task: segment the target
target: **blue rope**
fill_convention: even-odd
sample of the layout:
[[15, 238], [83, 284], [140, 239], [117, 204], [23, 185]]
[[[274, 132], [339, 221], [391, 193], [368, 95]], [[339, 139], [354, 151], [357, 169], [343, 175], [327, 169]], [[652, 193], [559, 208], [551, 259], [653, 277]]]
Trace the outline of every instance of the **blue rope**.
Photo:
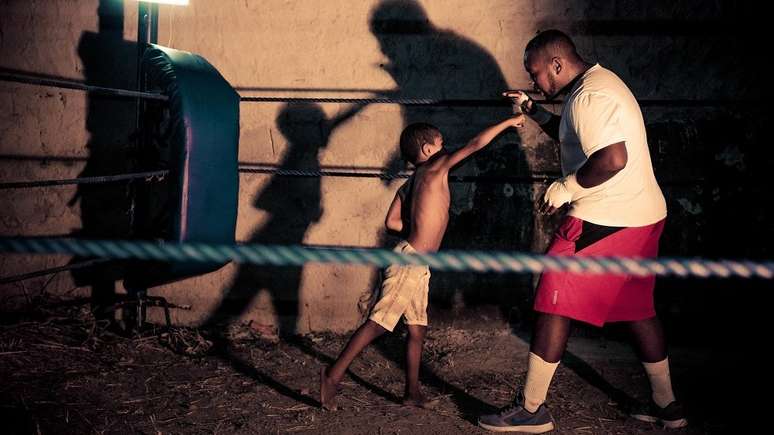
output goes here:
[[428, 265], [436, 270], [453, 271], [536, 273], [547, 271], [562, 271], [593, 274], [607, 273], [639, 276], [718, 277], [733, 277], [774, 279], [774, 262], [764, 262], [678, 258], [641, 259], [618, 257], [583, 257], [551, 256], [517, 252], [493, 251], [447, 251], [416, 255], [400, 254], [386, 249], [356, 248], [343, 248], [246, 244], [169, 243], [161, 242], [116, 240], [88, 240], [64, 238], [39, 238], [1, 237], [0, 252], [45, 254], [56, 253], [96, 257], [183, 262], [233, 262], [280, 266], [301, 266], [308, 262], [327, 263], [344, 263], [384, 267], [394, 264]]

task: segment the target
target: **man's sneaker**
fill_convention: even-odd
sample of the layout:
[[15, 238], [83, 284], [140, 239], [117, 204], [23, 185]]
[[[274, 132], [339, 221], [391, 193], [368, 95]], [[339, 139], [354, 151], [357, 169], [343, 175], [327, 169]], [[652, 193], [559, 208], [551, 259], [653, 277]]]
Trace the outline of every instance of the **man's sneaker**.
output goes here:
[[682, 406], [679, 402], [674, 401], [662, 409], [651, 400], [648, 405], [632, 413], [631, 416], [635, 419], [647, 422], [663, 424], [664, 427], [671, 429], [684, 427], [688, 425]]
[[539, 408], [532, 414], [523, 407], [523, 397], [520, 393], [512, 406], [506, 408], [497, 414], [485, 415], [481, 416], [478, 421], [479, 426], [485, 429], [496, 432], [544, 433], [554, 429], [553, 419], [545, 404], [541, 404]]

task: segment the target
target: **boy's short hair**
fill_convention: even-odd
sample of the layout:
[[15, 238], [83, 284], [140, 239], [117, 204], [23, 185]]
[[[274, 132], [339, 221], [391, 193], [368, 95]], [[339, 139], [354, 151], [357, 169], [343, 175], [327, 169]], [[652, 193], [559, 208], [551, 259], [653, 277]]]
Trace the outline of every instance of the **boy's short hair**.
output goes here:
[[406, 127], [401, 134], [400, 139], [400, 146], [401, 156], [404, 161], [412, 163], [416, 163], [419, 159], [421, 152], [421, 147], [426, 143], [434, 143], [435, 139], [441, 135], [440, 129], [430, 124], [421, 122], [411, 124]]

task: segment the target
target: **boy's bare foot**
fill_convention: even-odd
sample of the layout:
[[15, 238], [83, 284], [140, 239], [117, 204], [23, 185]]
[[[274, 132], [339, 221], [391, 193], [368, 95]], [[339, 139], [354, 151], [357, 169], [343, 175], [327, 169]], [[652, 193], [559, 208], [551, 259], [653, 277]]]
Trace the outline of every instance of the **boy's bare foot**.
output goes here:
[[438, 399], [428, 399], [420, 394], [419, 396], [407, 397], [409, 396], [403, 398], [402, 403], [405, 406], [411, 406], [420, 408], [425, 409], [432, 409], [436, 407], [440, 403]]
[[333, 411], [337, 410], [336, 399], [337, 387], [326, 374], [326, 367], [321, 367], [320, 376], [320, 401], [322, 408], [329, 411]]

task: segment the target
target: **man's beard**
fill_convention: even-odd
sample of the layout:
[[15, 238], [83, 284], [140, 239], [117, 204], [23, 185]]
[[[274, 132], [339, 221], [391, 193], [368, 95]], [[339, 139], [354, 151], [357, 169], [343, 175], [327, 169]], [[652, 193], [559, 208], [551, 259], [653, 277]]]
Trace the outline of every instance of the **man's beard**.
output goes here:
[[546, 99], [551, 100], [555, 99], [560, 91], [557, 86], [555, 78], [552, 76], [548, 76], [547, 78], [549, 86], [548, 92], [544, 92], [544, 95]]

